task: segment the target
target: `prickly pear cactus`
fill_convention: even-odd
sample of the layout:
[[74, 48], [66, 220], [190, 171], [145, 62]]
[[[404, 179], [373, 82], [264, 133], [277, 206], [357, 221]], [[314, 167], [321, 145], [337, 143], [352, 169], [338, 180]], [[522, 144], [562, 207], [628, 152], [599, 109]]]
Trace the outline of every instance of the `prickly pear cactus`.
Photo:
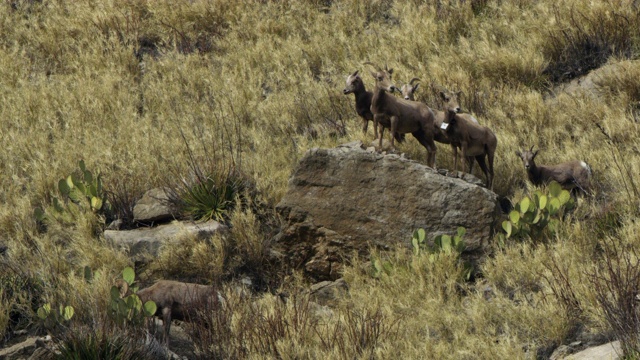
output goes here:
[[80, 160], [78, 164], [79, 169], [65, 178], [59, 180], [57, 188], [59, 197], [53, 197], [52, 204], [45, 209], [41, 208], [36, 208], [34, 212], [34, 216], [38, 221], [43, 222], [59, 221], [65, 223], [73, 223], [78, 214], [88, 209], [94, 213], [99, 214], [105, 212], [106, 196], [106, 192], [104, 191], [100, 174], [94, 176], [92, 172], [86, 169], [84, 161]]
[[519, 239], [530, 238], [532, 239], [543, 240], [555, 235], [564, 213], [569, 210], [575, 208], [575, 202], [571, 197], [569, 191], [562, 189], [560, 185], [556, 182], [552, 182], [548, 188], [548, 193], [544, 193], [540, 190], [536, 190], [531, 197], [525, 197], [516, 203], [513, 210], [509, 214], [507, 220], [503, 221], [502, 226], [503, 233], [499, 234], [499, 240], [502, 247], [506, 240], [514, 238]]
[[112, 286], [110, 293], [110, 303], [109, 314], [116, 324], [123, 327], [127, 324], [140, 324], [144, 317], [150, 317], [154, 315], [157, 309], [155, 302], [149, 301], [143, 304], [141, 300], [137, 294], [138, 288], [135, 284], [135, 271], [130, 267], [126, 267], [122, 273], [122, 280], [126, 283], [129, 290], [131, 290], [131, 294], [122, 296], [119, 286]]

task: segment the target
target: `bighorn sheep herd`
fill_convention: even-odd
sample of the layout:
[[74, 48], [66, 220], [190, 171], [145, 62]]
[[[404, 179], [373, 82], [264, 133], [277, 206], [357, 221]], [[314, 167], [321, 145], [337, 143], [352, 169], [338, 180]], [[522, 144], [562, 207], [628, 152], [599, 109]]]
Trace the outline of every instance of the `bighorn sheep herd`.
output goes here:
[[[363, 120], [363, 130], [366, 136], [368, 121], [373, 121], [375, 135], [381, 149], [384, 129], [389, 129], [392, 134], [391, 141], [391, 149], [395, 148], [394, 138], [398, 139], [399, 134], [411, 133], [427, 151], [427, 165], [435, 169], [436, 149], [435, 142], [451, 145], [454, 161], [454, 171], [458, 170], [458, 149], [460, 149], [463, 166], [462, 173], [465, 173], [464, 163], [467, 163], [467, 172], [472, 173], [474, 161], [478, 164], [486, 178], [486, 187], [492, 190], [494, 175], [494, 159], [498, 141], [493, 131], [487, 127], [479, 124], [477, 119], [470, 114], [462, 113], [458, 100], [461, 91], [451, 92], [443, 88], [438, 92], [444, 105], [443, 110], [433, 110], [423, 103], [416, 101], [414, 94], [419, 86], [420, 79], [415, 77], [398, 89], [392, 81], [391, 76], [394, 69], [382, 68], [370, 62], [365, 62], [375, 69], [371, 72], [375, 85], [373, 92], [366, 92], [363, 80], [358, 75], [358, 70], [348, 76], [344, 94], [354, 93], [356, 98], [356, 110]], [[552, 166], [536, 166], [534, 159], [538, 151], [533, 152], [533, 145], [529, 151], [517, 151], [516, 154], [522, 159], [530, 181], [535, 185], [545, 184], [553, 180], [557, 182], [564, 188], [570, 190], [577, 188], [586, 194], [590, 193], [591, 168], [583, 161], [572, 161]], [[403, 95], [397, 98], [392, 94], [397, 91]]]

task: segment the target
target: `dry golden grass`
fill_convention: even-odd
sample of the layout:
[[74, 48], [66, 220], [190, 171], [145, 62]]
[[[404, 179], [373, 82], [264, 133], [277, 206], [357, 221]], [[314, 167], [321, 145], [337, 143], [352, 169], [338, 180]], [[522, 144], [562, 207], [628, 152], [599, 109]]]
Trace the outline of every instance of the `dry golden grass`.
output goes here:
[[[72, 172], [81, 158], [90, 170], [103, 173], [106, 189], [129, 183], [131, 192], [166, 184], [167, 176], [189, 176], [188, 144], [198, 162], [233, 162], [254, 181], [261, 198], [272, 206], [284, 195], [292, 168], [308, 148], [333, 146], [353, 140], [372, 141], [372, 131], [364, 138], [351, 96], [342, 96], [345, 76], [359, 69], [369, 89], [373, 83], [365, 60], [395, 68], [394, 80], [401, 84], [416, 76], [423, 80], [417, 98], [436, 108], [440, 106], [431, 84], [464, 91], [461, 105], [498, 135], [494, 189], [501, 197], [517, 200], [528, 191], [525, 172], [514, 151], [533, 145], [541, 149], [538, 162], [542, 164], [583, 158], [595, 169], [595, 198], [583, 201], [552, 244], [512, 243], [496, 251], [481, 267], [484, 278], [475, 286], [459, 283], [460, 269], [455, 260], [444, 257], [435, 262], [398, 251], [386, 255], [394, 265], [393, 274], [375, 280], [357, 264], [345, 271], [351, 294], [333, 309], [339, 314], [322, 329], [278, 338], [278, 355], [284, 358], [394, 357], [460, 359], [532, 358], [537, 350], [573, 339], [576, 322], [593, 332], [609, 331], [585, 275], [598, 265], [602, 237], [637, 247], [640, 100], [640, 14], [633, 0], [596, 4], [589, 0], [551, 1], [357, 1], [233, 1], [227, 0], [163, 1], [117, 0], [100, 2], [55, 0], [40, 2], [24, 0], [0, 3], [0, 227], [0, 244], [9, 246], [0, 260], [0, 278], [40, 279], [42, 286], [33, 306], [48, 302], [75, 306], [78, 321], [86, 321], [105, 309], [110, 283], [130, 260], [99, 237], [100, 220], [90, 213], [80, 214], [73, 226], [51, 224], [45, 232], [34, 219], [33, 209], [50, 204], [58, 180]], [[151, 267], [151, 272], [214, 281], [223, 276], [231, 254], [246, 256], [233, 264], [259, 264], [267, 246], [255, 213], [239, 211], [230, 220], [235, 227], [229, 239], [216, 238], [205, 244], [187, 238], [168, 248]], [[322, 342], [323, 329], [345, 329], [358, 318], [354, 314], [375, 314], [389, 334], [359, 353], [346, 353], [336, 341], [332, 347]], [[619, 70], [596, 79], [600, 96], [560, 94], [550, 101], [551, 79], [587, 73], [570, 62], [590, 51], [599, 51], [591, 63], [617, 65]], [[0, 336], [5, 337], [18, 326], [26, 326], [34, 309], [25, 293], [0, 291]], [[399, 149], [422, 162], [425, 150], [410, 137]], [[449, 146], [439, 146], [437, 166], [452, 168]], [[87, 265], [101, 274], [93, 283], [83, 281], [80, 270]], [[278, 358], [274, 350], [254, 351], [247, 358]], [[275, 311], [278, 299], [265, 294], [265, 311]], [[580, 316], [564, 301], [571, 292]], [[484, 299], [483, 287], [492, 288], [492, 299]], [[8, 321], [10, 312], [21, 323]]]

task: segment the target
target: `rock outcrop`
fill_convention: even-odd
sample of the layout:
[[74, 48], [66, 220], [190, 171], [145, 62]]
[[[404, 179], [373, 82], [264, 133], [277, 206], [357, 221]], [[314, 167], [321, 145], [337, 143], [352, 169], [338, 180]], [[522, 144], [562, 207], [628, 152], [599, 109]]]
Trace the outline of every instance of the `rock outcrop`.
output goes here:
[[286, 221], [286, 225], [274, 240], [274, 253], [291, 266], [300, 267], [317, 280], [335, 279], [339, 277], [342, 264], [355, 253], [367, 256], [370, 246], [386, 248], [399, 243], [410, 245], [412, 233], [418, 228], [425, 228], [428, 240], [439, 234], [453, 234], [460, 225], [468, 230], [465, 239], [468, 252], [481, 253], [491, 237], [496, 220], [500, 213], [496, 194], [487, 189], [460, 179], [441, 175], [435, 170], [415, 161], [406, 159], [398, 155], [385, 155], [363, 149], [361, 142], [354, 142], [331, 149], [311, 149], [301, 160], [289, 182], [288, 192], [277, 206], [278, 211]]
[[227, 227], [213, 220], [201, 223], [185, 222], [180, 222], [176, 221], [172, 223], [153, 227], [122, 231], [114, 230], [105, 230], [104, 235], [106, 240], [118, 247], [124, 248], [131, 258], [137, 258], [146, 255], [156, 256], [161, 246], [170, 241], [178, 239], [181, 236], [194, 236], [205, 240], [220, 231], [226, 231]]

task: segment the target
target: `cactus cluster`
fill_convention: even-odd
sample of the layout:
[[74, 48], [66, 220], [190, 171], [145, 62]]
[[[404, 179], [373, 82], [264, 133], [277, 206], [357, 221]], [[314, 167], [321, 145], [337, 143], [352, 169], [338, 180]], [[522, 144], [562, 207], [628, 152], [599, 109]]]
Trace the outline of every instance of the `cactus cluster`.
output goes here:
[[393, 268], [393, 266], [391, 262], [387, 260], [384, 261], [378, 258], [371, 260], [371, 277], [378, 279], [384, 274], [391, 275]]
[[531, 197], [525, 197], [518, 202], [510, 213], [508, 220], [502, 221], [502, 230], [505, 232], [499, 234], [500, 245], [503, 246], [507, 239], [522, 239], [529, 238], [539, 240], [543, 240], [555, 234], [562, 217], [567, 210], [572, 210], [575, 206], [575, 202], [568, 191], [563, 189], [557, 182], [552, 182], [548, 187], [548, 193], [546, 194], [537, 189]]
[[155, 302], [149, 301], [143, 304], [137, 293], [139, 287], [135, 284], [135, 271], [130, 267], [126, 267], [122, 273], [122, 280], [127, 284], [127, 288], [131, 290], [131, 294], [122, 296], [118, 286], [112, 286], [110, 293], [110, 302], [109, 315], [117, 325], [124, 326], [127, 324], [140, 324], [144, 317], [150, 317], [154, 315], [157, 309]]
[[73, 223], [78, 213], [86, 209], [90, 209], [94, 213], [100, 213], [105, 211], [106, 193], [103, 189], [102, 182], [100, 174], [94, 176], [91, 171], [87, 170], [84, 161], [80, 160], [78, 164], [79, 169], [67, 177], [59, 180], [57, 189], [61, 199], [54, 196], [51, 205], [45, 210], [41, 208], [36, 208], [34, 212], [36, 219], [42, 222], [48, 222], [55, 220], [65, 223]]
[[[455, 235], [440, 234], [434, 237], [433, 245], [429, 245], [426, 239], [426, 233], [424, 229], [419, 229], [415, 230], [412, 236], [412, 243], [414, 255], [418, 256], [423, 253], [428, 253], [429, 260], [433, 262], [442, 254], [450, 255], [455, 254], [458, 256], [464, 251], [466, 245], [463, 238], [466, 233], [466, 229], [463, 227], [458, 227]], [[463, 278], [465, 281], [470, 279], [473, 269], [471, 264], [461, 259], [459, 260], [464, 268], [463, 274]]]
[[450, 255], [454, 251], [460, 253], [464, 250], [465, 246], [464, 240], [462, 238], [466, 233], [466, 229], [463, 227], [458, 227], [455, 235], [451, 236], [446, 234], [437, 235], [434, 239], [433, 245], [429, 245], [426, 240], [426, 234], [424, 229], [418, 229], [413, 233], [412, 240], [413, 251], [415, 255], [420, 255], [421, 253], [426, 251], [433, 255], [443, 252]]
[[37, 311], [37, 316], [43, 321], [45, 328], [51, 330], [56, 327], [61, 325], [65, 322], [70, 321], [74, 314], [74, 308], [71, 306], [66, 306], [60, 305], [58, 311], [52, 310], [51, 304], [47, 303], [42, 306]]

